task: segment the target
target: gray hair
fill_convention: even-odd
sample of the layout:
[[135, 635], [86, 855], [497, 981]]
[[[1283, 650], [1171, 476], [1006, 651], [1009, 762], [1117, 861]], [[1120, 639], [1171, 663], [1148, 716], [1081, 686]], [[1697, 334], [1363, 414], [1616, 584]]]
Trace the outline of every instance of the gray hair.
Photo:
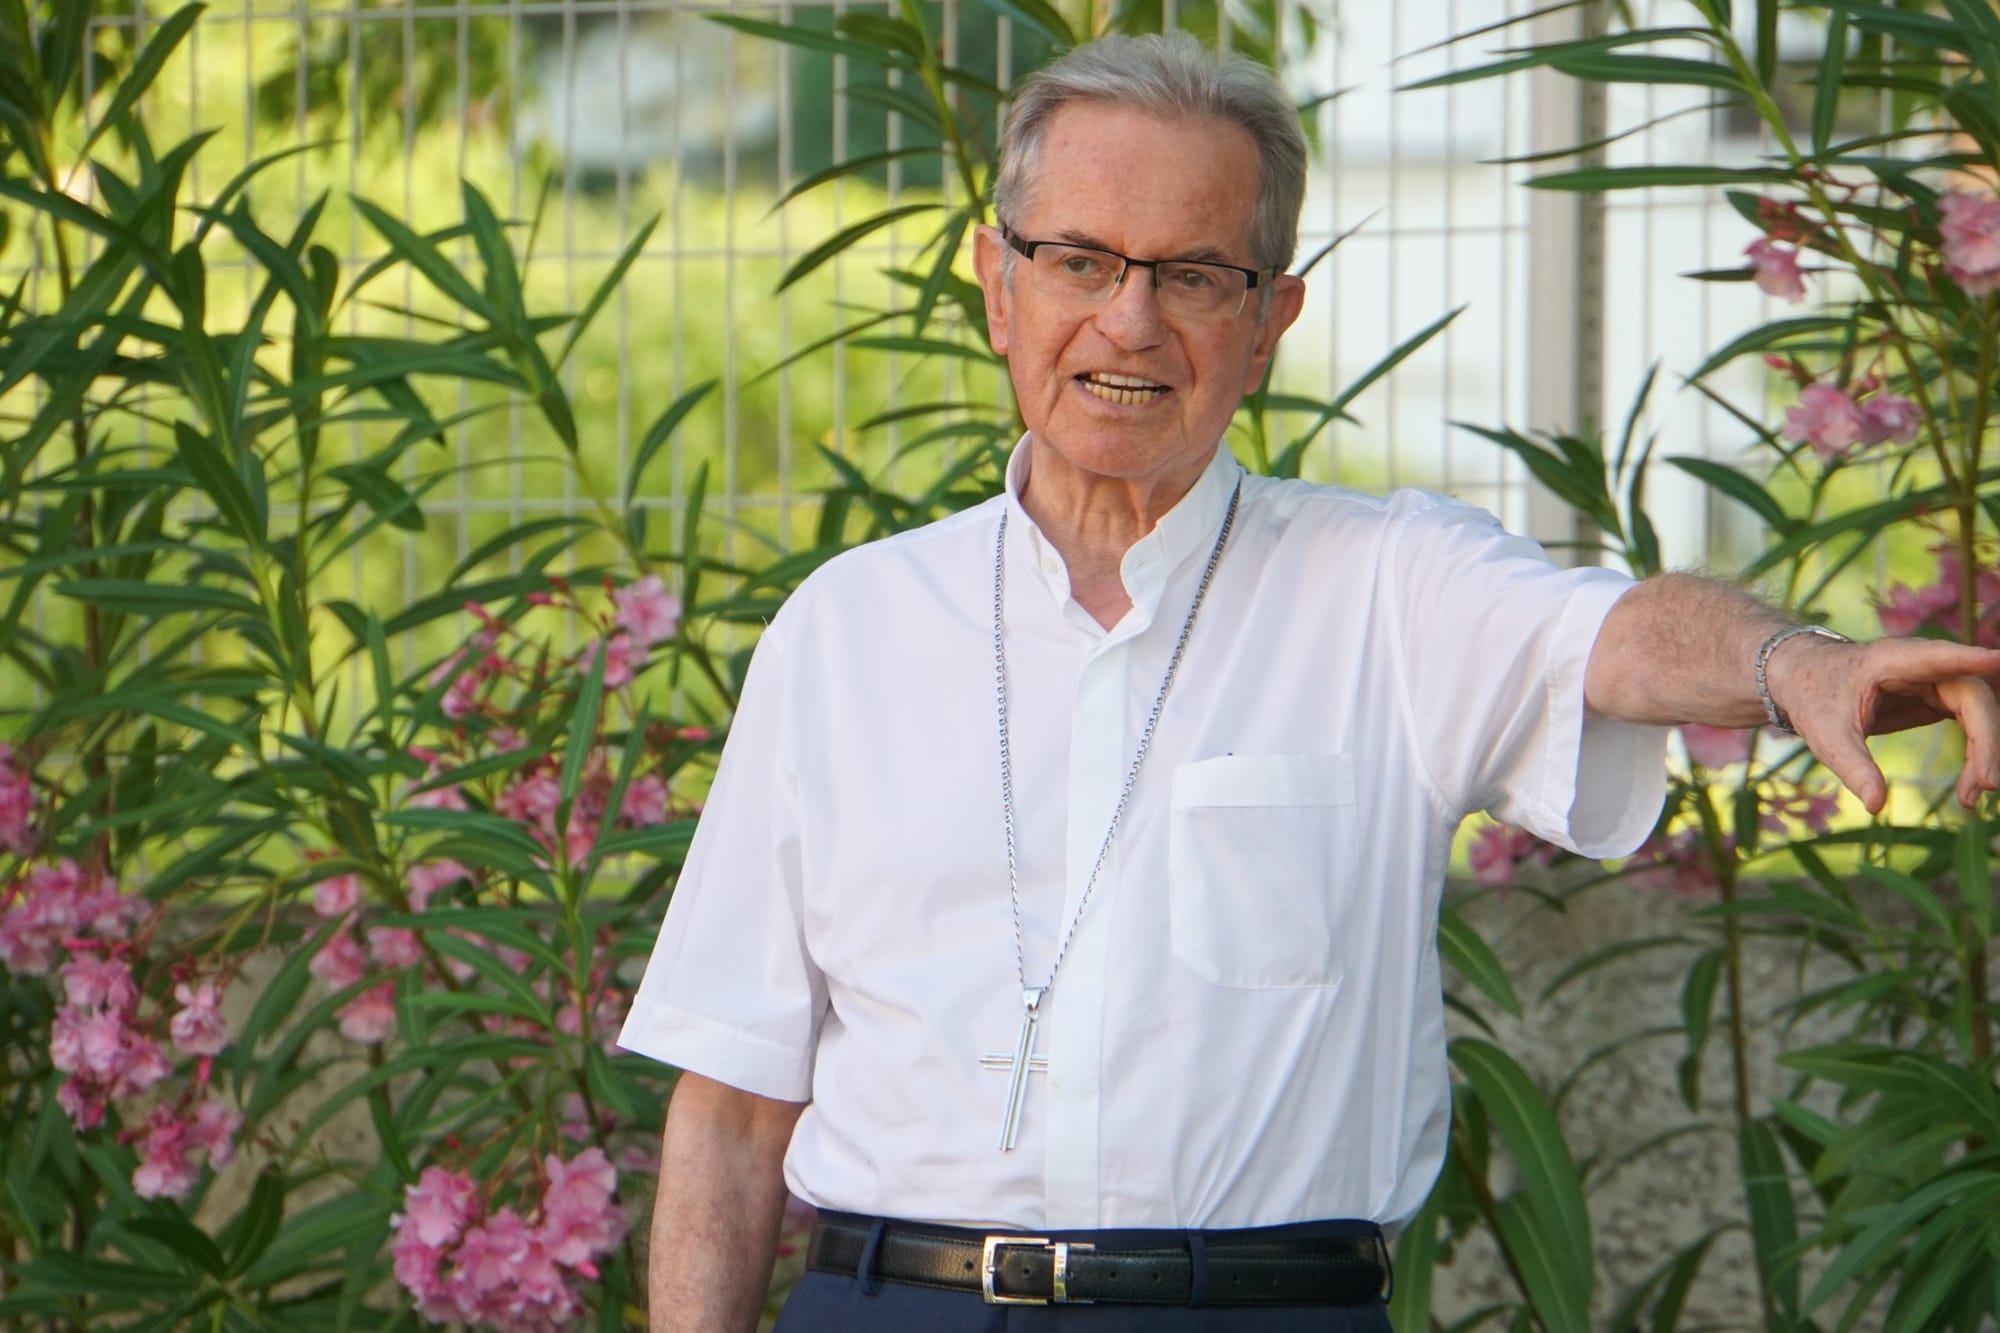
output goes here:
[[1296, 253], [1298, 222], [1305, 190], [1307, 149], [1297, 110], [1265, 68], [1239, 55], [1210, 53], [1186, 33], [1105, 37], [1074, 48], [1017, 85], [1002, 137], [994, 197], [996, 215], [1010, 226], [1028, 204], [1032, 174], [1047, 126], [1056, 111], [1073, 102], [1101, 102], [1142, 109], [1165, 119], [1185, 117], [1211, 118], [1244, 129], [1255, 144], [1259, 162], [1259, 188], [1252, 219], [1250, 243], [1255, 266], [1286, 269]]

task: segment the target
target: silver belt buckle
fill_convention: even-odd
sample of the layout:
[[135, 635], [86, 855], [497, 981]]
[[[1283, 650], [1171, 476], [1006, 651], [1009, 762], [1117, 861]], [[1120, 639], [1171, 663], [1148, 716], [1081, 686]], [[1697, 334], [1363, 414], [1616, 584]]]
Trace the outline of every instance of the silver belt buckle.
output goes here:
[[[1095, 1249], [1091, 1243], [1051, 1242], [1043, 1237], [1008, 1237], [990, 1235], [984, 1238], [982, 1249], [982, 1292], [985, 1303], [999, 1305], [1087, 1304], [1093, 1301], [1072, 1299], [1067, 1289], [1069, 1255], [1072, 1251]], [[1053, 1253], [1052, 1288], [1050, 1297], [1002, 1295], [995, 1290], [995, 1281], [999, 1267], [1001, 1249], [1045, 1247]]]

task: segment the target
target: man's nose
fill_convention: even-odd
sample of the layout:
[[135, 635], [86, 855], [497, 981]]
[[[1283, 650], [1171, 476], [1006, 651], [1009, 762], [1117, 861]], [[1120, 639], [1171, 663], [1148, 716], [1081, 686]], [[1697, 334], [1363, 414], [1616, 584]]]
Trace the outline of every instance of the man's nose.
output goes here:
[[1165, 336], [1166, 326], [1159, 302], [1159, 293], [1154, 285], [1152, 269], [1134, 265], [1128, 267], [1121, 281], [1113, 287], [1097, 317], [1097, 323], [1106, 336], [1122, 347], [1136, 350], [1156, 344]]

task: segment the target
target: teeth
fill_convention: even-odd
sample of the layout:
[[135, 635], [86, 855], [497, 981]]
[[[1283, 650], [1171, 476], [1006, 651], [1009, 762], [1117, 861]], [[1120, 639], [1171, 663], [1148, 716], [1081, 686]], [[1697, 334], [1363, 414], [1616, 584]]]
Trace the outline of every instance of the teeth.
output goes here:
[[1078, 381], [1088, 392], [1106, 402], [1122, 406], [1130, 406], [1152, 401], [1166, 392], [1166, 387], [1139, 377], [1106, 373], [1090, 373], [1078, 377]]

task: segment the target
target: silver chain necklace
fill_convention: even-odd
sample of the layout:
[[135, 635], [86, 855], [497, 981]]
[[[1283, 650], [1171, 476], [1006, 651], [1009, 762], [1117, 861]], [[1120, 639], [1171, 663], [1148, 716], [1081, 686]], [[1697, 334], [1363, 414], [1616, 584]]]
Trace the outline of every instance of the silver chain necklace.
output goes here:
[[1050, 989], [1083, 915], [1129, 801], [1206, 594], [1233, 526], [1241, 491], [1239, 478], [1141, 735], [1103, 839], [1075, 911], [1059, 943], [1046, 978], [1040, 986], [1027, 985], [1019, 891], [1004, 639], [1004, 556], [1008, 509], [1002, 508], [995, 548], [992, 622], [1003, 820], [1015, 948], [1024, 1014], [1014, 1053], [990, 1053], [979, 1060], [983, 1067], [1010, 1071], [1011, 1078], [998, 1147], [1004, 1151], [1014, 1148], [1030, 1072], [1046, 1072], [1047, 1058], [1034, 1052], [1041, 1002]]

